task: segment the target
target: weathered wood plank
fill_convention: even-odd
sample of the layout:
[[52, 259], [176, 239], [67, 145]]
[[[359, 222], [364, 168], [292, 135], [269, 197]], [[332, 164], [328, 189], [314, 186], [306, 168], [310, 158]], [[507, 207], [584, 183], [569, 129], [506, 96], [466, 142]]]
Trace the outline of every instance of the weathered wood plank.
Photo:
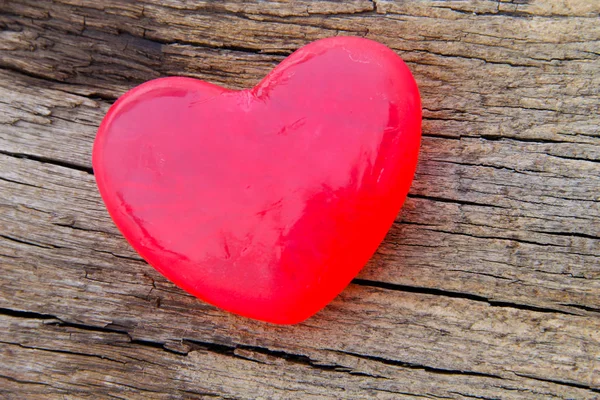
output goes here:
[[[1, 155], [0, 171], [11, 171], [0, 184], [2, 192], [8, 194], [0, 222], [8, 234], [2, 239], [3, 261], [1, 304], [4, 308], [48, 313], [66, 321], [127, 331], [133, 337], [160, 343], [184, 338], [225, 345], [240, 344], [307, 356], [319, 362], [340, 364], [338, 354], [362, 359], [372, 357], [384, 362], [403, 363], [430, 368], [492, 375], [505, 379], [521, 375], [562, 381], [587, 387], [599, 387], [597, 371], [600, 352], [600, 319], [548, 312], [536, 312], [469, 299], [356, 286], [348, 289], [337, 301], [316, 317], [297, 327], [274, 327], [228, 315], [198, 301], [176, 289], [136, 257], [109, 222], [94, 188], [93, 178], [88, 172]], [[90, 215], [90, 220], [82, 220], [79, 215]], [[69, 210], [69, 214], [62, 214], [56, 210]]]
[[[387, 364], [382, 365], [373, 360], [365, 359], [355, 361], [352, 367], [315, 362], [306, 357], [298, 357], [258, 347], [240, 347], [218, 346], [190, 341], [179, 342], [174, 350], [164, 351], [159, 343], [133, 341], [127, 334], [101, 329], [84, 329], [49, 318], [0, 316], [0, 353], [7, 366], [0, 377], [4, 391], [8, 393], [18, 390], [32, 399], [58, 393], [79, 398], [86, 395], [110, 395], [120, 398], [169, 398], [190, 396], [229, 397], [248, 399], [263, 398], [286, 398], [295, 392], [303, 398], [315, 399], [338, 398], [371, 398], [392, 399], [417, 396], [447, 398], [447, 394], [470, 396], [495, 397], [499, 390], [516, 392], [514, 398], [534, 398], [551, 394], [558, 389], [563, 396], [585, 398], [591, 395], [583, 389], [559, 386], [555, 384], [530, 380], [532, 389], [525, 391], [511, 381], [483, 375], [472, 375]], [[36, 364], [26, 370], [19, 367], [35, 358]], [[86, 374], [89, 386], [80, 386], [81, 374]], [[343, 363], [348, 357], [340, 355], [338, 360]], [[156, 352], [161, 352], [158, 363]]]
[[[588, 1], [511, 2], [411, 1], [294, 2], [88, 1], [22, 1], [0, 3], [0, 276], [1, 388], [8, 397], [87, 396], [148, 397], [323, 398], [473, 397], [490, 398], [596, 398], [600, 389], [600, 94], [600, 4]], [[316, 317], [295, 327], [275, 327], [229, 315], [190, 297], [157, 274], [131, 250], [105, 213], [91, 174], [90, 151], [98, 123], [114, 99], [134, 85], [155, 77], [175, 74], [199, 77], [234, 89], [253, 85], [292, 50], [314, 39], [343, 33], [373, 38], [395, 49], [408, 63], [421, 86], [424, 108], [422, 156], [413, 188], [402, 213], [381, 248], [353, 285]]]

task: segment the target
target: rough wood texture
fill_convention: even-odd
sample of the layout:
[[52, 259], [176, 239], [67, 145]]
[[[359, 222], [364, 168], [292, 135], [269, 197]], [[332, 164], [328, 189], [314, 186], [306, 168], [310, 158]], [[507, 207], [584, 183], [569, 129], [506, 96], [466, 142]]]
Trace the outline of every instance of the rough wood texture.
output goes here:
[[[76, 0], [0, 0], [0, 385], [0, 395], [9, 398], [303, 398], [600, 398], [600, 2], [586, 0], [462, 1], [236, 2]], [[418, 173], [404, 210], [375, 257], [350, 287], [319, 315], [298, 326], [276, 327], [229, 315], [192, 298], [162, 278], [131, 250], [109, 219], [95, 187], [89, 156], [96, 128], [111, 103], [126, 90], [150, 78], [173, 74], [197, 77], [232, 88], [252, 86], [291, 51], [312, 40], [334, 35], [359, 35], [378, 40], [396, 50], [407, 61], [420, 85], [424, 107], [424, 136]]]

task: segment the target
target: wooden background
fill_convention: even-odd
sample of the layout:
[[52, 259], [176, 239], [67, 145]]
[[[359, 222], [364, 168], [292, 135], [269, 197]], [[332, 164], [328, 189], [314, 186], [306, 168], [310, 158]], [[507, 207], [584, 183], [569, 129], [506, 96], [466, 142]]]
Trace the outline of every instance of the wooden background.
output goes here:
[[[13, 399], [58, 398], [383, 398], [600, 398], [600, 2], [594, 0], [474, 1], [395, 1], [199, 2], [191, 0], [147, 0], [136, 2], [110, 0], [0, 1], [0, 397]], [[164, 279], [133, 252], [111, 222], [95, 187], [90, 157], [95, 131], [108, 107], [126, 90], [149, 79], [167, 75], [193, 76], [231, 88], [251, 87], [287, 55], [310, 40], [336, 35], [355, 35], [375, 39], [391, 47], [407, 61], [421, 88], [424, 111], [422, 152], [417, 175], [405, 207], [375, 257], [357, 278], [329, 307], [301, 325], [280, 327], [233, 316], [196, 300]]]

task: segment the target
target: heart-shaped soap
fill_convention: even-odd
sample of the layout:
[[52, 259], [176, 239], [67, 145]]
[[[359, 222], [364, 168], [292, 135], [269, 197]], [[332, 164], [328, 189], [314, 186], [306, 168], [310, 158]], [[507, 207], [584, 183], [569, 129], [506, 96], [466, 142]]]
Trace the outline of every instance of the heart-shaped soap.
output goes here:
[[182, 289], [218, 307], [248, 317], [280, 324], [297, 323], [311, 316], [333, 299], [355, 276], [374, 253], [399, 212], [411, 184], [417, 162], [420, 139], [421, 109], [417, 85], [407, 66], [392, 50], [377, 42], [355, 37], [334, 37], [310, 43], [288, 57], [251, 90], [233, 91], [192, 78], [170, 77], [146, 82], [123, 95], [110, 109], [99, 128], [93, 151], [93, 166], [99, 190], [113, 220], [135, 250], [155, 268]]

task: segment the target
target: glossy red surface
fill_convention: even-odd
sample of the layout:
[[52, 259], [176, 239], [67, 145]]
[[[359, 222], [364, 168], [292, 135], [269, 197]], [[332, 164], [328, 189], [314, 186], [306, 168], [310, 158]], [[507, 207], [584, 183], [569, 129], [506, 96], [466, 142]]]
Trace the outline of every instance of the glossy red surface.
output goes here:
[[93, 165], [100, 192], [113, 219], [128, 241], [151, 265], [184, 290], [223, 309], [255, 319], [284, 324], [300, 322], [320, 310], [346, 286], [372, 256], [398, 214], [411, 183], [416, 166], [420, 139], [421, 110], [418, 89], [409, 69], [393, 51], [378, 43], [360, 38], [336, 37], [311, 43], [292, 54], [252, 90], [232, 91], [195, 79], [176, 77], [152, 80], [126, 93], [112, 106], [99, 128], [93, 151]]

